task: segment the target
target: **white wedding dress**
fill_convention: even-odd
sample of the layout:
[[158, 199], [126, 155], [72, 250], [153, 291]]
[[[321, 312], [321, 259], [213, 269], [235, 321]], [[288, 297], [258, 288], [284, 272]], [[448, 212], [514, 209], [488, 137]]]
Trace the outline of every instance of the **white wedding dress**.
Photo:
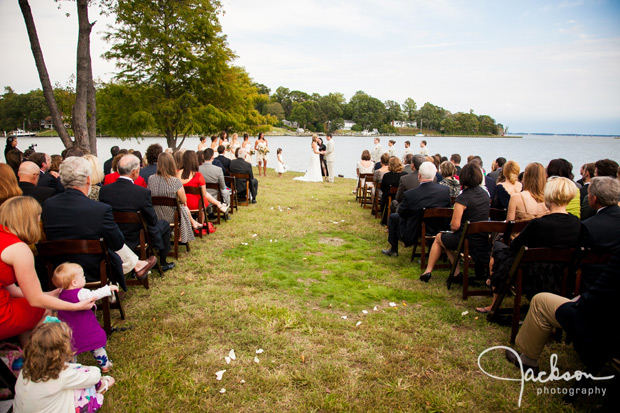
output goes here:
[[317, 149], [316, 144], [312, 144], [312, 152], [310, 156], [310, 164], [307, 170], [305, 175], [300, 177], [295, 177], [294, 180], [310, 182], [322, 182], [323, 180], [320, 165], [320, 157]]

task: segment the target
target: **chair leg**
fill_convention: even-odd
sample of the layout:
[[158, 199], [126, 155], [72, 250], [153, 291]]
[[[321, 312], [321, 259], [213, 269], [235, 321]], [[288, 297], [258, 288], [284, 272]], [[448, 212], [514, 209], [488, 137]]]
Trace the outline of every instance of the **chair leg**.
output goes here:
[[112, 332], [111, 326], [110, 309], [110, 305], [108, 297], [104, 297], [102, 300], [102, 304], [101, 305], [103, 314], [104, 324], [103, 328], [106, 333], [107, 336], [110, 336]]
[[512, 329], [511, 334], [511, 338], [510, 343], [514, 346], [519, 327], [522, 292], [522, 272], [520, 268], [519, 270], [515, 287], [515, 294], [513, 310]]

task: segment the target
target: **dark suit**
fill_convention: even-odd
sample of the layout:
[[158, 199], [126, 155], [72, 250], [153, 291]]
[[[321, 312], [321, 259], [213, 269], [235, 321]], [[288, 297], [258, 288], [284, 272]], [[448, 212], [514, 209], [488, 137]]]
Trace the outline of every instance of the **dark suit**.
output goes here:
[[104, 162], [103, 169], [104, 175], [107, 175], [111, 173], [112, 171], [112, 164], [114, 156], [113, 158], [110, 158]]
[[64, 191], [64, 187], [61, 182], [59, 178], [54, 177], [53, 175], [48, 172], [40, 172], [40, 177], [37, 186], [42, 187], [48, 187], [54, 189], [56, 193], [60, 193]]
[[573, 340], [575, 350], [590, 372], [597, 372], [609, 357], [619, 355], [620, 341], [620, 330], [617, 326], [617, 322], [620, 317], [620, 307], [616, 301], [620, 295], [620, 250], [616, 250], [609, 263], [591, 288], [584, 291], [576, 302], [570, 301], [562, 305], [556, 310], [555, 317], [562, 327]]
[[225, 173], [224, 174], [225, 176], [229, 175], [230, 169], [230, 165], [232, 161], [230, 159], [223, 155], [220, 155], [215, 158], [215, 159], [221, 163], [225, 169]]
[[[401, 202], [403, 198], [405, 191], [412, 189], [418, 188], [420, 184], [419, 179], [419, 175], [418, 171], [414, 169], [413, 172], [403, 176], [400, 180], [397, 193], [395, 198], [397, 202]], [[433, 180], [433, 183], [437, 183], [436, 176]], [[394, 212], [397, 205], [399, 204], [394, 204]]]
[[30, 196], [34, 198], [38, 201], [40, 205], [43, 205], [44, 201], [49, 198], [55, 195], [56, 192], [53, 188], [36, 186], [29, 182], [19, 182], [19, 186], [25, 196]]
[[[422, 184], [417, 188], [406, 191], [402, 201], [399, 205], [398, 212], [390, 215], [388, 226], [389, 231], [388, 240], [392, 247], [393, 252], [398, 250], [398, 241], [400, 240], [407, 246], [411, 245], [416, 241], [419, 236], [420, 221], [423, 208], [451, 208], [451, 203], [450, 192], [448, 187], [430, 182]], [[429, 222], [427, 224], [430, 233], [438, 233], [448, 222]]]
[[491, 200], [492, 199], [493, 199], [495, 194], [496, 180], [495, 180], [487, 175], [486, 177], [485, 175], [485, 185], [488, 191]]
[[[140, 211], [146, 221], [150, 237], [154, 247], [159, 250], [162, 263], [165, 262], [167, 255], [170, 250], [170, 226], [168, 222], [164, 220], [158, 220], [152, 204], [151, 192], [150, 190], [134, 184], [130, 179], [120, 178], [115, 182], [101, 188], [99, 195], [100, 202], [106, 203], [112, 207], [113, 211], [124, 212], [135, 212]], [[121, 224], [119, 226], [125, 237], [125, 242], [131, 249], [135, 249], [139, 244], [139, 233], [141, 226], [137, 224]]]
[[[581, 235], [581, 245], [589, 247], [598, 252], [610, 252], [620, 249], [620, 212], [620, 208], [617, 204], [602, 209], [592, 217], [583, 221], [583, 225]], [[604, 265], [582, 265], [582, 278], [583, 288], [587, 288], [593, 284], [604, 269]]]
[[212, 162], [212, 164], [221, 168], [224, 176], [229, 176], [229, 172], [223, 164], [216, 158], [214, 158]]
[[[252, 165], [248, 162], [241, 158], [237, 158], [230, 162], [230, 172], [235, 173], [248, 174], [250, 177], [250, 191], [253, 199], [256, 200], [257, 193], [258, 183], [257, 179], [255, 179], [253, 174]], [[246, 179], [236, 179], [236, 187], [238, 195], [242, 198], [246, 191]]]
[[157, 164], [155, 163], [156, 164], [151, 164], [141, 168], [139, 173], [146, 183], [148, 184], [148, 178], [152, 175], [156, 173], [157, 169]]
[[[119, 282], [122, 288], [126, 290], [121, 259], [114, 251], [120, 250], [123, 246], [125, 241], [124, 236], [114, 221], [111, 207], [106, 204], [91, 200], [80, 191], [69, 187], [65, 192], [56, 195], [46, 200], [43, 207], [42, 216], [44, 230], [48, 240], [85, 239], [104, 239], [109, 250], [112, 264], [112, 273], [110, 278]], [[87, 281], [100, 281], [99, 266], [100, 257], [84, 255], [73, 255], [69, 254], [63, 258], [62, 262], [68, 261], [78, 263], [83, 267]]]

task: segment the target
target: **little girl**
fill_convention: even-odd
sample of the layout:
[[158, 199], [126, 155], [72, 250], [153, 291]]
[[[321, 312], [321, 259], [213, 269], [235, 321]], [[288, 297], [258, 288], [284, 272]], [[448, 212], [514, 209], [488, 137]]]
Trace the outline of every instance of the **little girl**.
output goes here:
[[88, 367], [77, 364], [69, 363], [74, 355], [71, 346], [71, 330], [68, 325], [53, 317], [47, 317], [46, 322], [33, 331], [24, 349], [24, 364], [16, 382], [15, 389], [14, 411], [18, 413], [23, 412], [91, 412], [100, 408], [103, 402], [103, 393], [116, 382], [111, 376], [101, 377], [100, 370], [96, 367]]
[[[90, 309], [81, 311], [58, 311], [58, 317], [69, 325], [73, 332], [73, 346], [76, 355], [86, 351], [91, 351], [98, 363], [103, 373], [107, 373], [112, 366], [112, 362], [108, 358], [105, 347], [107, 341], [106, 334], [98, 322], [94, 313]], [[112, 295], [112, 291], [118, 291], [118, 286], [106, 286], [93, 291], [83, 288], [86, 282], [83, 270], [80, 265], [72, 263], [64, 263], [57, 267], [53, 275], [52, 282], [57, 287], [62, 288], [59, 298], [65, 301], [76, 303], [94, 298], [99, 299]]]
[[282, 149], [278, 147], [277, 151], [277, 155], [276, 172], [278, 172], [278, 176], [281, 177], [284, 172], [286, 172], [286, 167], [283, 160], [282, 153]]

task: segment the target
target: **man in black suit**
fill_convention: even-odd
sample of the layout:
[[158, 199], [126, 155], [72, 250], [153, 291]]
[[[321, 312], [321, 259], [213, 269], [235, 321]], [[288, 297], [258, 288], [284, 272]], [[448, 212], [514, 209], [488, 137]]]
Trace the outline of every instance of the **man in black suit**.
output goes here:
[[[116, 182], [103, 186], [100, 191], [99, 200], [111, 206], [113, 211], [124, 212], [140, 212], [145, 218], [153, 247], [159, 251], [161, 268], [165, 271], [174, 268], [175, 264], [167, 262], [167, 257], [170, 250], [170, 225], [166, 220], [158, 220], [152, 204], [151, 191], [133, 183], [140, 175], [139, 158], [129, 153], [120, 159], [117, 166], [120, 176]], [[141, 226], [137, 224], [120, 224], [119, 226], [125, 238], [125, 244], [133, 250], [139, 245], [139, 234]]]
[[[237, 150], [237, 158], [230, 162], [230, 172], [233, 173], [248, 174], [250, 178], [250, 185], [249, 185], [252, 198], [252, 203], [256, 203], [257, 190], [258, 186], [258, 181], [254, 177], [251, 163], [244, 160], [247, 151], [243, 148]], [[242, 179], [236, 179], [236, 185], [237, 193], [239, 197], [247, 196], [246, 191], [246, 180]]]
[[[594, 177], [610, 177], [615, 178], [617, 177], [618, 163], [612, 160], [608, 159], [604, 159], [596, 162], [594, 169]], [[582, 221], [584, 221], [592, 217], [596, 214], [596, 210], [591, 206], [587, 197], [582, 200], [581, 204], [580, 217]], [[620, 198], [616, 201], [619, 202]]]
[[[423, 208], [451, 208], [451, 202], [449, 187], [433, 183], [433, 179], [437, 171], [435, 166], [430, 162], [425, 162], [420, 165], [418, 172], [420, 187], [405, 191], [403, 199], [398, 208], [398, 212], [390, 215], [388, 223], [388, 241], [392, 247], [388, 250], [382, 250], [382, 253], [389, 256], [398, 256], [398, 240], [402, 241], [407, 246], [411, 245], [417, 240]], [[431, 234], [439, 232], [442, 225], [447, 223], [427, 221], [428, 230]]]
[[523, 352], [517, 355], [515, 351], [506, 351], [507, 359], [520, 368], [518, 356], [521, 360], [524, 372], [531, 368], [536, 375], [538, 371], [538, 360], [546, 342], [555, 328], [563, 328], [572, 340], [575, 350], [586, 366], [586, 373], [595, 374], [611, 356], [617, 356], [620, 345], [620, 331], [617, 327], [617, 321], [620, 317], [620, 306], [616, 303], [620, 294], [620, 250], [616, 250], [608, 264], [593, 285], [573, 300], [550, 293], [540, 293], [534, 296], [524, 322], [516, 338], [516, 345]]
[[37, 186], [48, 187], [54, 189], [56, 194], [64, 191], [64, 188], [60, 180], [52, 175], [49, 171], [49, 167], [51, 166], [51, 157], [45, 153], [40, 153], [39, 152], [32, 154], [29, 158], [29, 160], [35, 163], [40, 169], [40, 177]]
[[220, 154], [214, 159], [218, 161], [224, 166], [225, 170], [224, 174], [225, 176], [229, 175], [230, 171], [230, 165], [232, 161], [224, 155], [225, 149], [224, 145], [219, 145], [217, 149], [218, 154]]
[[[412, 172], [400, 178], [398, 190], [395, 199], [392, 203], [391, 208], [391, 213], [396, 212], [398, 205], [402, 200], [406, 191], [417, 188], [420, 186], [419, 176], [418, 172], [420, 167], [425, 161], [425, 156], [423, 155], [417, 154], [413, 156], [413, 160], [411, 166]], [[432, 181], [433, 183], [437, 183], [437, 179], [435, 176]]]
[[502, 157], [498, 157], [492, 164], [492, 172], [487, 173], [487, 176], [491, 178], [496, 182], [502, 169], [506, 162], [506, 158]]
[[40, 175], [39, 167], [33, 162], [29, 161], [24, 161], [20, 166], [18, 171], [19, 187], [22, 189], [23, 195], [34, 197], [42, 206], [45, 200], [55, 195], [55, 190], [51, 188], [37, 186]]
[[[110, 258], [112, 262], [112, 271], [111, 278], [119, 282], [122, 288], [126, 290], [124, 275], [133, 269], [138, 279], [144, 279], [148, 274], [148, 270], [156, 264], [156, 257], [151, 257], [146, 261], [141, 261], [124, 243], [124, 236], [114, 221], [111, 207], [106, 204], [91, 200], [86, 196], [90, 193], [91, 181], [90, 183], [91, 168], [90, 163], [82, 157], [68, 157], [60, 164], [60, 178], [67, 189], [62, 193], [54, 196], [45, 201], [42, 213], [43, 226], [48, 240], [85, 239], [104, 239], [110, 251]], [[84, 255], [75, 255], [67, 254], [62, 261], [69, 261], [77, 263], [83, 267], [87, 281], [100, 281], [99, 270], [100, 257]]]
[[157, 159], [159, 155], [163, 152], [162, 146], [158, 144], [151, 144], [147, 149], [145, 154], [147, 165], [141, 169], [139, 174], [145, 181], [148, 185], [148, 178], [152, 175], [156, 173], [157, 169]]
[[105, 161], [103, 167], [104, 176], [105, 175], [110, 174], [112, 171], [112, 162], [115, 157], [120, 153], [120, 149], [119, 147], [115, 145], [115, 146], [111, 147], [110, 151], [111, 155], [111, 158]]

